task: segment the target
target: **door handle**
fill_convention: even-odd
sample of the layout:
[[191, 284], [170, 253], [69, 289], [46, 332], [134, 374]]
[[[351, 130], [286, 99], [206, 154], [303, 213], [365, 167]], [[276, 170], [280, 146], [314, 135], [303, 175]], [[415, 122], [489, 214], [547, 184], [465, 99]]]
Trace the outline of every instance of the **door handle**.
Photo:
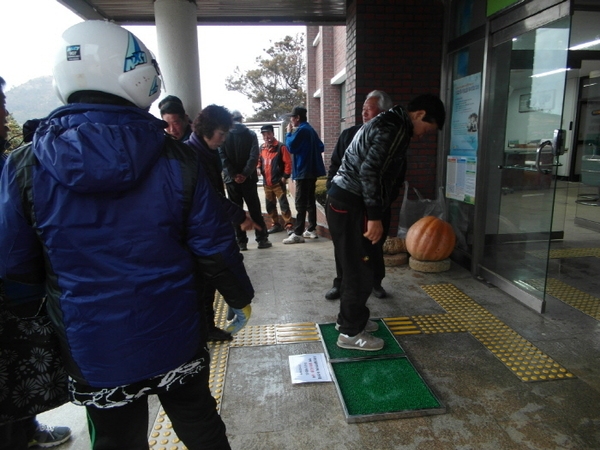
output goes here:
[[564, 143], [566, 131], [562, 129], [555, 129], [553, 134], [552, 145], [555, 156], [559, 156], [565, 153]]
[[[554, 155], [553, 143], [552, 140], [546, 140], [542, 141], [536, 151], [535, 163], [535, 167], [539, 173], [547, 174], [551, 172], [551, 168], [554, 167], [554, 163], [548, 164], [541, 164], [541, 157], [542, 153], [549, 153]], [[543, 149], [548, 146], [550, 146], [550, 152], [543, 152]]]

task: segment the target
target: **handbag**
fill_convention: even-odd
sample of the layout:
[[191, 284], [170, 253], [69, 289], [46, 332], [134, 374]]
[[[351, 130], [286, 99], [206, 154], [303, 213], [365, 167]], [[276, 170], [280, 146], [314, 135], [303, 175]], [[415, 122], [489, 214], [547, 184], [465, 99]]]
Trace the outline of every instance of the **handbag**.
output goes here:
[[58, 339], [46, 311], [45, 299], [41, 304], [37, 314], [32, 317], [21, 318], [10, 312], [0, 299], [0, 425], [29, 417], [54, 408], [68, 402], [68, 377], [64, 367], [60, 352]]

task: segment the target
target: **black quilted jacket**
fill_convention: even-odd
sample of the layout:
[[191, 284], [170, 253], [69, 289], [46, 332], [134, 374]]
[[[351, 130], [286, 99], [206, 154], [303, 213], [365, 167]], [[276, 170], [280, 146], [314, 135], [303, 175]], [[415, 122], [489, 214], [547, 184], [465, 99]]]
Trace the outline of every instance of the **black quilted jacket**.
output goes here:
[[390, 206], [397, 196], [399, 191], [399, 187], [403, 182], [406, 169], [406, 154], [413, 132], [413, 126], [407, 112], [400, 106], [396, 106], [391, 109], [381, 113], [362, 127], [358, 132], [347, 149], [338, 172], [334, 177], [328, 195], [342, 201], [355, 202], [363, 201], [369, 220], [381, 220], [383, 210]]

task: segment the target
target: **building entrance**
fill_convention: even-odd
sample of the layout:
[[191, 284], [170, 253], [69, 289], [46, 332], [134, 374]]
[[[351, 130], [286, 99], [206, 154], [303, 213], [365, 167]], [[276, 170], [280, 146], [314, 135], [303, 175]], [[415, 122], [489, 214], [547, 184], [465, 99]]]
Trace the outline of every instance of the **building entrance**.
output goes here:
[[[489, 161], [485, 168], [486, 190], [485, 240], [478, 270], [481, 276], [539, 312], [546, 310], [546, 296], [556, 283], [557, 270], [564, 266], [557, 262], [561, 255], [556, 250], [568, 248], [574, 237], [573, 215], [579, 185], [574, 186], [563, 175], [573, 159], [581, 133], [576, 133], [581, 116], [577, 114], [580, 96], [580, 77], [588, 77], [581, 69], [582, 61], [592, 53], [581, 54], [580, 46], [598, 46], [597, 36], [585, 32], [588, 23], [597, 23], [599, 12], [570, 11], [567, 1], [503, 29], [492, 36], [489, 101], [486, 116], [491, 123], [488, 153]], [[583, 140], [594, 140], [589, 135]]]

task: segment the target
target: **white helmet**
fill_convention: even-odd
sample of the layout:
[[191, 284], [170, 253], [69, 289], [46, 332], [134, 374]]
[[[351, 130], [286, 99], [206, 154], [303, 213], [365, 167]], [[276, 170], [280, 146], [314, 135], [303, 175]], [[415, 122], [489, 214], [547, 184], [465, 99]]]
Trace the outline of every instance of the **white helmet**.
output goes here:
[[62, 35], [62, 42], [56, 56], [53, 71], [55, 89], [60, 100], [66, 104], [73, 93], [80, 91], [98, 91], [115, 95], [130, 101], [142, 109], [146, 109], [159, 97], [161, 88], [160, 72], [153, 55], [140, 40], [127, 30], [113, 23], [95, 20], [82, 22], [67, 29]]

